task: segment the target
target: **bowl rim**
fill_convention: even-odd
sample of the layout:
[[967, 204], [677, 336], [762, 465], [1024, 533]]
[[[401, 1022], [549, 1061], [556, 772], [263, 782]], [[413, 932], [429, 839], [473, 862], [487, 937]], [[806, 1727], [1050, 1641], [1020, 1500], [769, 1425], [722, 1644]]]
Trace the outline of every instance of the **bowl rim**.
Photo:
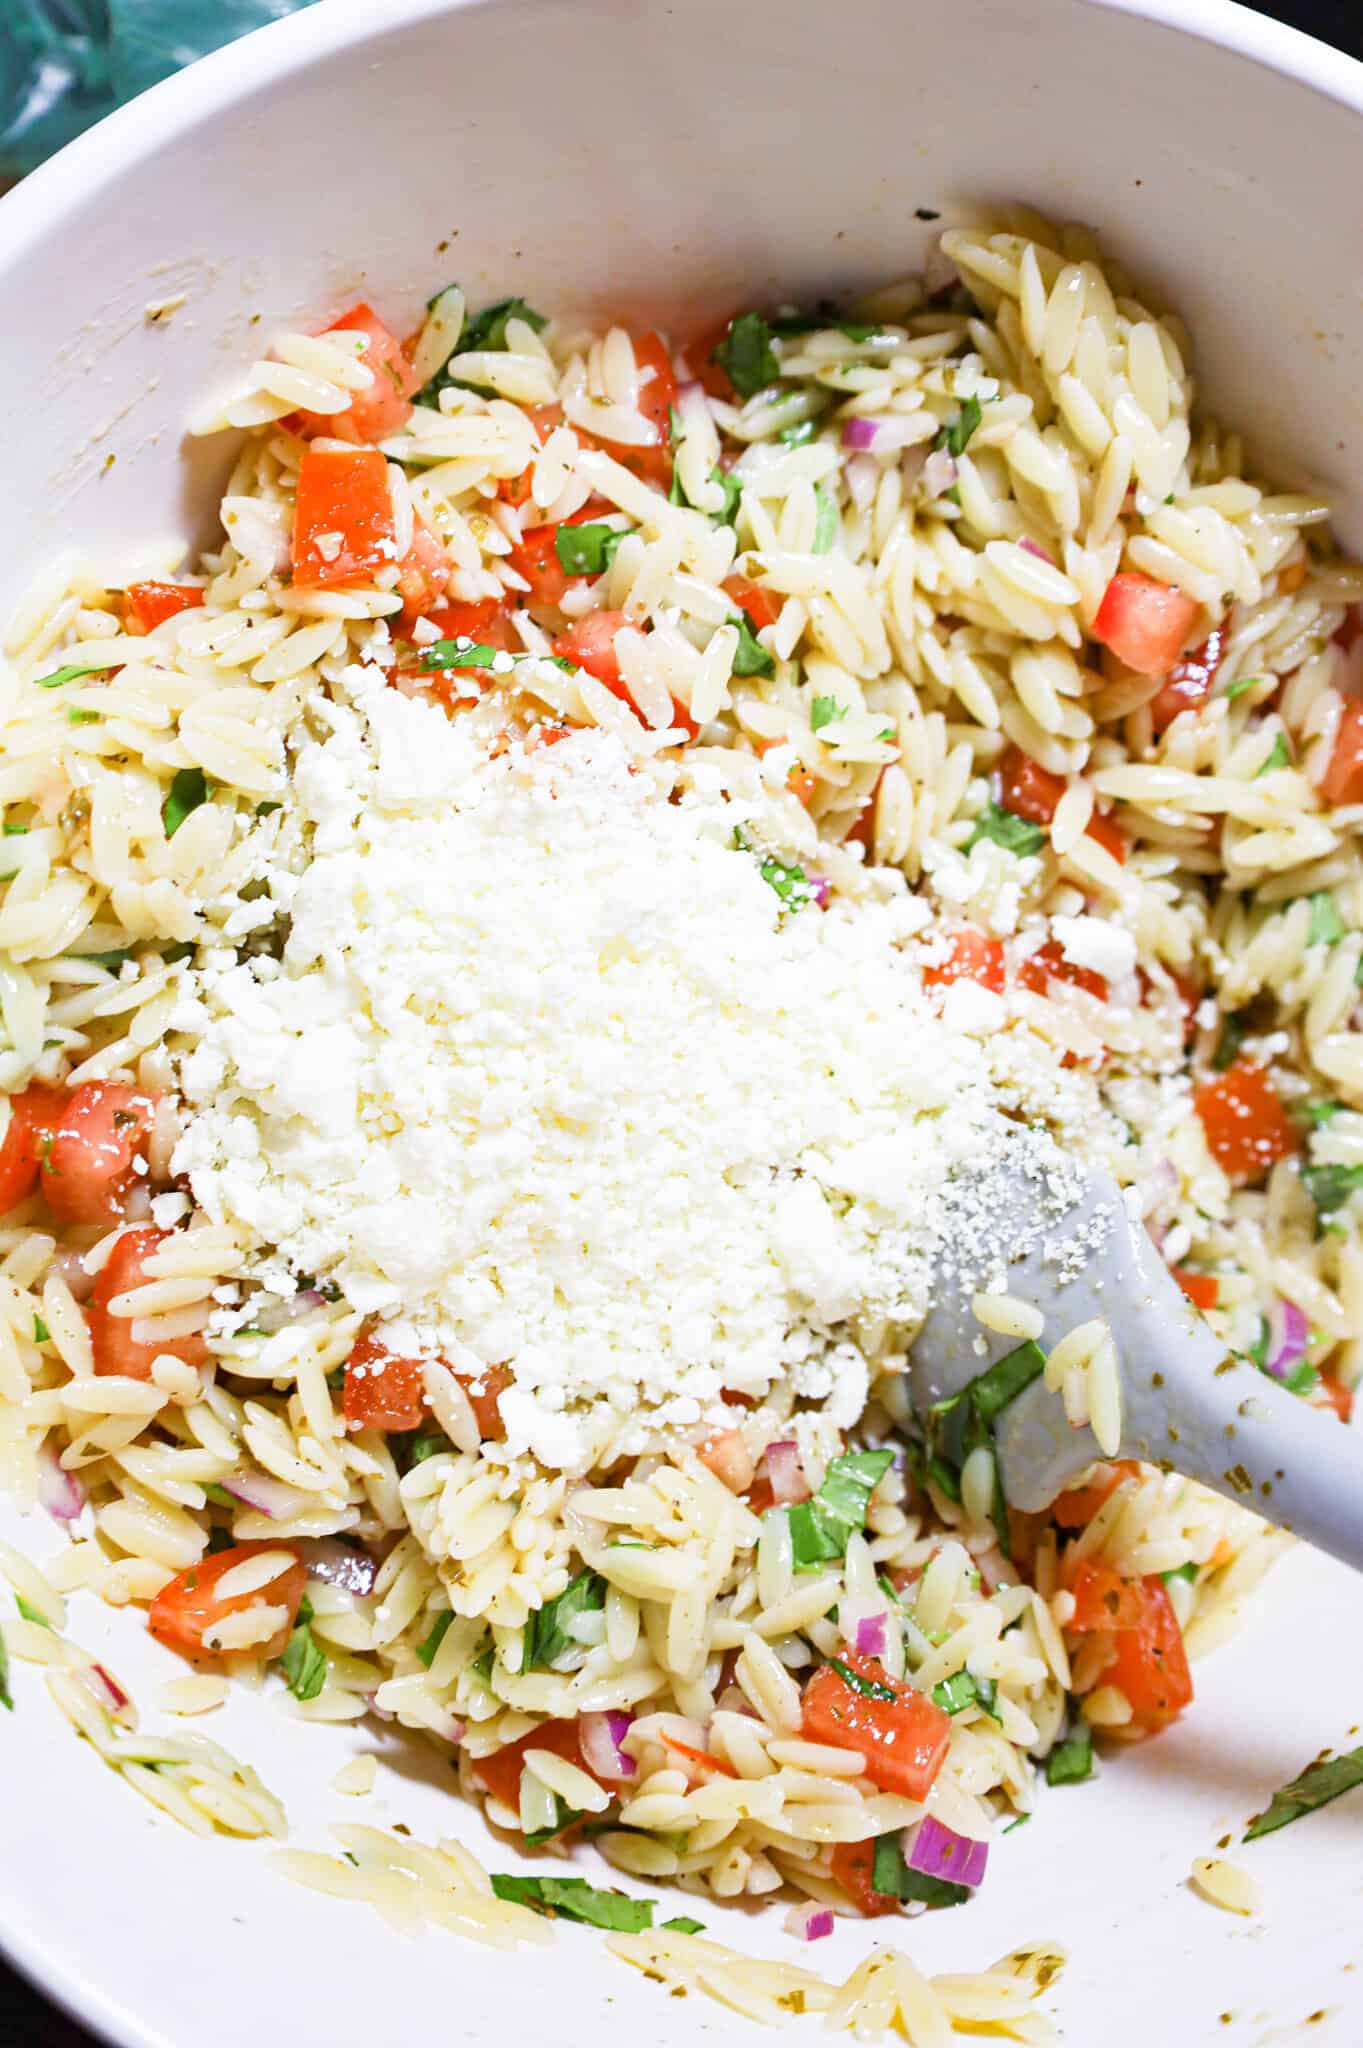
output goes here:
[[[256, 29], [202, 57], [104, 117], [0, 198], [0, 268], [9, 268], [84, 201], [152, 147], [170, 142], [226, 107], [303, 70], [322, 57], [381, 40], [400, 29], [474, 6], [514, 4], [514, 0], [386, 0], [381, 13], [370, 0], [328, 0]], [[1244, 57], [1363, 115], [1363, 61], [1233, 0], [1082, 0], [1082, 4], [1136, 17]]]
[[[321, 58], [386, 38], [397, 30], [477, 6], [514, 4], [514, 0], [388, 0], [380, 14], [371, 0], [328, 0], [249, 32], [162, 80], [88, 129], [0, 198], [0, 271], [20, 265], [28, 252], [99, 189], [149, 150], [175, 140], [218, 112], [306, 69]], [[1248, 59], [1363, 115], [1363, 61], [1232, 0], [1083, 0], [1083, 4], [1142, 19]], [[0, 1923], [0, 1956], [46, 1999], [116, 2048], [177, 2048], [170, 2038], [117, 1997], [77, 1975], [70, 1954], [31, 1927]]]

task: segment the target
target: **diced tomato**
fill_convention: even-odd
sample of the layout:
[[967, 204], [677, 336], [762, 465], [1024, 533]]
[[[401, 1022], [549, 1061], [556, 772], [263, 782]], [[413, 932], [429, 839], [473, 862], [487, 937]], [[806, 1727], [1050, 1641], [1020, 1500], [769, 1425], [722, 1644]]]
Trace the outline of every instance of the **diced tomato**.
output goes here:
[[862, 806], [855, 821], [846, 834], [843, 843], [847, 845], [858, 845], [862, 847], [866, 865], [871, 863], [874, 851], [874, 831], [876, 804], [879, 787], [879, 777], [876, 784]]
[[746, 614], [755, 634], [776, 624], [783, 600], [777, 594], [743, 576], [733, 575], [725, 580], [721, 588], [733, 599], [737, 608]]
[[1240, 1062], [1205, 1082], [1194, 1092], [1193, 1105], [1213, 1157], [1232, 1181], [1243, 1184], [1261, 1181], [1276, 1162], [1300, 1150], [1301, 1135], [1284, 1110], [1263, 1068], [1246, 1062]]
[[44, 1140], [41, 1169], [41, 1190], [54, 1217], [65, 1223], [112, 1223], [121, 1217], [127, 1195], [137, 1175], [134, 1160], [146, 1147], [155, 1111], [155, 1098], [129, 1084], [88, 1081], [61, 1098], [60, 1113]]
[[500, 1395], [512, 1384], [513, 1375], [509, 1365], [501, 1363], [485, 1367], [480, 1375], [454, 1374], [469, 1401], [481, 1441], [501, 1440], [506, 1433], [500, 1410]]
[[1203, 1312], [1216, 1308], [1219, 1298], [1219, 1282], [1215, 1275], [1174, 1267], [1173, 1276], [1189, 1301]]
[[327, 334], [353, 332], [365, 334], [367, 346], [360, 360], [375, 373], [372, 384], [354, 395], [350, 406], [338, 415], [301, 411], [293, 417], [298, 433], [323, 435], [357, 443], [376, 442], [396, 433], [405, 425], [412, 411], [410, 400], [417, 387], [412, 367], [401, 343], [366, 302], [358, 302], [320, 332]]
[[1140, 1584], [1122, 1577], [1109, 1567], [1086, 1558], [1078, 1566], [1071, 1589], [1075, 1605], [1070, 1627], [1079, 1633], [1100, 1630], [1115, 1631], [1139, 1626], [1144, 1610]]
[[728, 1489], [737, 1494], [745, 1493], [753, 1481], [755, 1468], [753, 1457], [746, 1445], [740, 1429], [718, 1431], [703, 1441], [699, 1451], [700, 1458]]
[[1323, 1398], [1323, 1404], [1331, 1407], [1341, 1422], [1348, 1424], [1351, 1418], [1354, 1397], [1353, 1390], [1344, 1386], [1342, 1382], [1330, 1373], [1322, 1372], [1319, 1379], [1318, 1392]]
[[1132, 1706], [1135, 1726], [1150, 1734], [1171, 1721], [1193, 1700], [1193, 1688], [1182, 1634], [1164, 1583], [1157, 1576], [1144, 1578], [1137, 1585], [1143, 1607], [1138, 1623], [1115, 1633], [1115, 1658], [1103, 1675], [1103, 1682], [1117, 1685]]
[[1180, 590], [1138, 573], [1120, 572], [1111, 579], [1094, 620], [1092, 637], [1108, 646], [1124, 665], [1146, 676], [1163, 676], [1174, 666], [1201, 610], [1196, 601]]
[[970, 926], [964, 926], [951, 935], [947, 960], [923, 967], [922, 980], [926, 988], [944, 987], [963, 979], [972, 980], [997, 993], [1001, 993], [1005, 985], [1005, 962], [1003, 942]]
[[830, 1862], [832, 1876], [863, 1917], [877, 1917], [900, 1910], [896, 1898], [875, 1891], [872, 1883], [876, 1842], [872, 1839], [855, 1842], [838, 1843], [832, 1850]]
[[917, 1800], [925, 1799], [941, 1768], [949, 1746], [951, 1726], [949, 1715], [908, 1683], [890, 1678], [877, 1659], [849, 1650], [841, 1661], [868, 1690], [858, 1690], [830, 1665], [821, 1666], [804, 1688], [802, 1732], [810, 1740], [863, 1753], [867, 1775], [878, 1788]]
[[603, 499], [591, 500], [567, 520], [531, 528], [511, 550], [507, 559], [509, 564], [527, 582], [529, 601], [558, 608], [567, 590], [584, 585], [590, 579], [579, 575], [570, 576], [563, 568], [557, 553], [557, 536], [562, 527], [593, 523], [602, 520], [612, 509]]
[[484, 1789], [513, 1813], [518, 1813], [525, 1750], [532, 1748], [545, 1749], [584, 1770], [589, 1769], [582, 1754], [576, 1721], [552, 1720], [541, 1724], [510, 1744], [472, 1762], [472, 1772]]
[[[602, 683], [612, 694], [642, 717], [621, 671], [615, 647], [615, 636], [629, 621], [624, 611], [602, 611], [587, 614], [554, 640], [554, 653], [577, 664]], [[694, 738], [700, 728], [679, 701], [672, 698], [672, 722], [686, 731], [688, 738]]]
[[1154, 731], [1161, 734], [1183, 710], [1199, 708], [1210, 696], [1224, 651], [1227, 635], [1223, 627], [1215, 626], [1202, 644], [1177, 661], [1161, 689], [1151, 701], [1150, 708]]
[[673, 467], [670, 429], [671, 413], [676, 401], [676, 380], [665, 344], [654, 330], [633, 341], [635, 359], [640, 375], [636, 408], [643, 419], [653, 427], [657, 440], [649, 445], [606, 443], [616, 460], [645, 481], [665, 490], [670, 485]]
[[288, 1546], [252, 1541], [206, 1556], [170, 1581], [153, 1599], [148, 1614], [148, 1629], [162, 1644], [192, 1659], [238, 1653], [214, 1646], [213, 1631], [227, 1616], [257, 1605], [287, 1608], [287, 1618], [268, 1641], [250, 1647], [250, 1654], [268, 1659], [278, 1656], [287, 1644], [305, 1590], [306, 1568], [293, 1551], [286, 1553], [293, 1559], [260, 1589], [219, 1598], [216, 1590], [221, 1580], [238, 1566], [267, 1551], [286, 1551]]
[[[543, 515], [533, 503], [531, 492], [534, 464], [533, 459], [517, 477], [501, 479], [498, 487], [501, 498], [522, 512], [522, 531], [543, 523]], [[553, 430], [563, 423], [562, 407], [556, 404], [526, 408], [527, 415], [534, 429], [538, 443], [542, 447]]]
[[1050, 939], [1019, 964], [1018, 980], [1031, 991], [1045, 995], [1052, 981], [1057, 980], [1077, 987], [1099, 1000], [1106, 1001], [1109, 991], [1104, 977], [1067, 959], [1059, 942]]
[[[475, 602], [453, 602], [433, 607], [426, 615], [442, 640], [467, 638], [470, 642], [506, 652], [520, 651], [507, 604], [494, 598]], [[409, 695], [416, 689], [449, 703], [452, 698], [470, 700], [499, 679], [486, 666], [425, 668], [422, 664], [422, 649], [416, 649], [416, 659], [404, 662], [394, 674], [395, 685]]]
[[417, 520], [414, 526], [412, 545], [399, 564], [397, 589], [404, 601], [403, 610], [396, 623], [399, 633], [409, 633], [417, 618], [429, 614], [447, 587], [451, 565], [445, 550], [437, 535], [423, 521]]
[[125, 628], [130, 633], [145, 635], [169, 618], [185, 610], [203, 606], [204, 590], [198, 586], [156, 581], [143, 581], [128, 585], [125, 590], [123, 611]]
[[1124, 1460], [1098, 1466], [1092, 1478], [1084, 1486], [1067, 1490], [1057, 1496], [1049, 1511], [1051, 1519], [1062, 1529], [1076, 1529], [1085, 1527], [1125, 1481], [1139, 1477], [1139, 1465], [1136, 1461]]
[[708, 1752], [694, 1747], [669, 1734], [664, 1733], [659, 1737], [662, 1745], [682, 1759], [689, 1768], [689, 1774], [705, 1779], [721, 1776], [735, 1778], [739, 1775], [734, 1766], [727, 1761]]
[[426, 1408], [422, 1360], [402, 1357], [388, 1350], [371, 1331], [361, 1335], [346, 1362], [343, 1393], [343, 1411], [347, 1429], [410, 1430], [419, 1426]]
[[[788, 773], [786, 786], [804, 806], [808, 806], [817, 788], [817, 777], [795, 762]], [[774, 738], [756, 741], [756, 751], [760, 756], [789, 742]]]
[[1321, 793], [1327, 802], [1339, 805], [1363, 803], [1363, 700], [1349, 698], [1342, 703], [1330, 758], [1320, 785]]
[[572, 728], [564, 724], [552, 722], [543, 722], [532, 727], [525, 736], [523, 743], [524, 751], [530, 753], [556, 744], [570, 736]]
[[[1003, 808], [1034, 823], [1050, 826], [1066, 788], [1063, 778], [1050, 772], [1015, 746], [1010, 746], [1000, 765], [1000, 802]], [[1120, 863], [1126, 859], [1126, 838], [1111, 818], [1095, 812], [1086, 829], [1085, 836], [1092, 837]]]
[[732, 402], [738, 396], [727, 373], [714, 359], [715, 352], [724, 341], [736, 315], [726, 315], [706, 328], [685, 346], [684, 356], [693, 378], [700, 383], [708, 395]]
[[41, 1162], [46, 1144], [67, 1099], [64, 1091], [34, 1084], [20, 1094], [9, 1098], [9, 1117], [0, 1146], [0, 1216], [31, 1195], [38, 1182]]
[[97, 1375], [115, 1375], [144, 1381], [150, 1379], [155, 1358], [167, 1354], [193, 1366], [202, 1363], [208, 1353], [201, 1333], [147, 1343], [134, 1337], [134, 1318], [112, 1314], [110, 1304], [114, 1298], [140, 1286], [148, 1278], [144, 1267], [171, 1234], [149, 1227], [125, 1231], [118, 1239], [100, 1271], [85, 1310]]
[[395, 536], [391, 495], [385, 458], [375, 449], [307, 449], [299, 465], [292, 544], [294, 582], [301, 587], [330, 588], [356, 582], [393, 563]]

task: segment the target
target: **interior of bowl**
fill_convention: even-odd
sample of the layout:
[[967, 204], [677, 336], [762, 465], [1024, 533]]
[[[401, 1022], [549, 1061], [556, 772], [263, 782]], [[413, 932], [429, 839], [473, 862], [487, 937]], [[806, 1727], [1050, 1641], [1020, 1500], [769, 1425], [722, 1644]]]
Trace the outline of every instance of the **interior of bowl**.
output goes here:
[[[184, 441], [188, 413], [290, 326], [370, 297], [400, 323], [452, 278], [476, 301], [515, 292], [556, 308], [690, 327], [735, 304], [831, 295], [920, 268], [939, 223], [969, 220], [1004, 198], [1093, 224], [1146, 288], [1190, 323], [1202, 387], [1277, 476], [1328, 484], [1346, 537], [1363, 537], [1363, 342], [1354, 251], [1359, 120], [1348, 65], [1335, 98], [1244, 53], [1090, 1], [852, 0], [838, 14], [759, 0], [738, 14], [709, 0], [666, 11], [606, 0], [397, 7], [381, 26], [366, 8], [330, 5], [216, 59], [129, 110], [0, 209], [0, 268], [13, 310], [0, 341], [13, 406], [0, 522], [0, 609], [54, 553], [73, 548], [122, 569], [167, 535], [203, 536], [224, 464], [219, 445]], [[1057, 1802], [1016, 1844], [990, 1902], [900, 1936], [936, 1968], [968, 1967], [1027, 1940], [1060, 1939], [1076, 1950], [1067, 2006], [1078, 2039], [1157, 2039], [1170, 1986], [1190, 2024], [1168, 2038], [1248, 2041], [1326, 2008], [1349, 2039], [1352, 1851], [1344, 1822], [1273, 1846], [1276, 1925], [1249, 1931], [1191, 1905], [1180, 1885], [1190, 1860], [1339, 1731], [1338, 1702], [1359, 1679], [1359, 1597], [1343, 1573], [1297, 1557], [1247, 1634], [1217, 1660], [1198, 1719], [1107, 1777], [1081, 1812]], [[250, 2039], [291, 2009], [338, 2045], [453, 2025], [488, 2042], [514, 2030], [564, 2044], [601, 2025], [674, 2042], [747, 2030], [602, 1964], [587, 1930], [569, 1930], [536, 1969], [427, 1936], [420, 1945], [268, 1875], [252, 1847], [195, 1842], [139, 1813], [84, 1753], [52, 1755], [69, 1734], [41, 1711], [16, 1718], [13, 1859], [26, 1896], [5, 1899], [15, 1954], [122, 2041]], [[287, 1793], [296, 1835], [319, 1839], [338, 1805], [327, 1789], [351, 1736], [299, 1729], [251, 1699], [231, 1708], [232, 1739]], [[381, 1739], [397, 1773], [386, 1811], [424, 1836], [478, 1832], [420, 1760]], [[99, 1614], [82, 1631], [134, 1677], [157, 1656], [124, 1617]], [[736, 1906], [730, 1938], [778, 1954], [783, 1937]], [[1268, 1654], [1273, 1631], [1312, 1637], [1309, 1697], [1293, 1657]], [[0, 1526], [21, 1547], [45, 1547], [1, 1505]], [[1234, 10], [1206, 10], [1211, 27], [1233, 36]], [[1135, 1923], [1150, 1963], [1134, 1969]]]

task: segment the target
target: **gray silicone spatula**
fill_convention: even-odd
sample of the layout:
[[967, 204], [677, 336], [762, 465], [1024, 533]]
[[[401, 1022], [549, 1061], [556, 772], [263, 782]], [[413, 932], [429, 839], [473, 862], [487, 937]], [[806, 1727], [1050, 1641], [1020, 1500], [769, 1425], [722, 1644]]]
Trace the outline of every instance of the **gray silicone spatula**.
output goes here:
[[[912, 1402], [919, 1417], [960, 1392], [1019, 1342], [984, 1330], [971, 1308], [976, 1289], [998, 1287], [1036, 1307], [1046, 1319], [1041, 1344], [1049, 1350], [1070, 1329], [1099, 1315], [1107, 1319], [1120, 1353], [1123, 1415], [1119, 1457], [1149, 1462], [1196, 1479], [1349, 1564], [1363, 1570], [1363, 1437], [1316, 1410], [1253, 1366], [1230, 1355], [1183, 1294], [1107, 1172], [1076, 1167], [1039, 1131], [1017, 1129], [1004, 1147], [1002, 1160], [952, 1183], [947, 1192], [947, 1221], [935, 1272], [935, 1304], [913, 1347], [910, 1362]], [[1068, 1482], [1103, 1455], [1090, 1429], [1070, 1426], [1060, 1397], [1037, 1378], [997, 1415], [993, 1431], [1006, 1498], [1020, 1510], [1042, 1511]]]

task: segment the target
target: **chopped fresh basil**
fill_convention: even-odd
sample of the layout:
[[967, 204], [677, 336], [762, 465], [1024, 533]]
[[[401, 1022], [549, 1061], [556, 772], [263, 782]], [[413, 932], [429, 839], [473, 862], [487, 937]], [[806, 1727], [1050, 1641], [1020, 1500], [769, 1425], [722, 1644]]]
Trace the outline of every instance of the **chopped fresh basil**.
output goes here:
[[873, 1679], [865, 1678], [839, 1659], [830, 1657], [829, 1664], [849, 1687], [861, 1695], [872, 1700], [894, 1704], [900, 1695], [893, 1686]]
[[774, 659], [758, 640], [751, 618], [744, 610], [730, 614], [729, 622], [738, 629], [739, 639], [733, 660], [733, 673], [737, 676], [752, 676], [772, 677], [775, 672]]
[[554, 1819], [550, 1826], [523, 1836], [526, 1847], [537, 1847], [555, 1839], [567, 1829], [583, 1819], [583, 1814], [571, 1808], [561, 1796], [556, 1793], [553, 1795]]
[[579, 1615], [604, 1609], [607, 1581], [589, 1569], [578, 1575], [561, 1594], [532, 1614], [525, 1627], [523, 1667], [526, 1671], [550, 1665], [568, 1649], [579, 1646], [570, 1626]]
[[1091, 1777], [1093, 1768], [1092, 1733], [1087, 1723], [1078, 1720], [1065, 1741], [1053, 1748], [1046, 1760], [1046, 1774], [1048, 1785], [1057, 1786], [1082, 1782]]
[[304, 1704], [318, 1697], [325, 1686], [328, 1668], [327, 1659], [315, 1642], [310, 1625], [312, 1616], [311, 1603], [305, 1599], [299, 1610], [299, 1619], [280, 1658], [281, 1671], [293, 1696]]
[[821, 554], [831, 551], [838, 532], [839, 518], [836, 504], [832, 498], [819, 484], [814, 487], [817, 510], [815, 530], [812, 546], [812, 553]]
[[833, 302], [824, 300], [809, 308], [799, 309], [779, 315], [770, 322], [770, 330], [773, 335], [785, 339], [797, 338], [810, 333], [841, 327], [843, 318], [840, 310]]
[[1280, 732], [1276, 736], [1271, 750], [1257, 771], [1254, 779], [1258, 779], [1266, 775], [1291, 766], [1292, 758], [1284, 735]]
[[89, 665], [74, 664], [61, 667], [45, 676], [36, 680], [36, 687], [44, 689], [53, 689], [85, 676], [102, 673], [102, 669]]
[[1290, 1393], [1302, 1397], [1307, 1396], [1314, 1392], [1320, 1381], [1320, 1374], [1314, 1366], [1303, 1360], [1284, 1379], [1283, 1384]]
[[212, 1525], [209, 1530], [207, 1548], [208, 1555], [212, 1555], [227, 1549], [236, 1547], [236, 1539], [231, 1531], [219, 1525]]
[[1029, 1822], [1033, 1816], [1031, 1812], [1027, 1811], [1018, 1814], [1015, 1819], [1000, 1832], [1005, 1835], [1012, 1833]]
[[[427, 671], [441, 671], [449, 669], [492, 669], [504, 652], [485, 644], [459, 639], [444, 639], [430, 644], [421, 651], [421, 667]], [[511, 661], [512, 657], [505, 655], [504, 659]]]
[[1265, 678], [1260, 675], [1252, 675], [1235, 680], [1227, 685], [1223, 693], [1226, 700], [1231, 701], [1263, 682]]
[[784, 910], [793, 912], [805, 907], [810, 900], [810, 892], [807, 878], [801, 865], [784, 863], [771, 856], [766, 856], [760, 861], [759, 870], [761, 877], [776, 894]]
[[9, 1655], [3, 1632], [0, 1629], [0, 1704], [10, 1711], [14, 1711], [14, 1703], [9, 1686]]
[[1335, 945], [1345, 934], [1345, 926], [1339, 914], [1332, 891], [1320, 890], [1310, 895], [1311, 916], [1307, 939], [1307, 945], [1322, 944], [1328, 946]]
[[504, 352], [507, 348], [506, 330], [508, 322], [514, 318], [528, 325], [537, 333], [542, 332], [548, 322], [520, 296], [513, 296], [486, 307], [469, 321], [460, 335], [459, 352], [490, 351]]
[[1304, 1105], [1302, 1114], [1311, 1127], [1319, 1129], [1329, 1124], [1335, 1116], [1341, 1112], [1343, 1106], [1340, 1102], [1331, 1100], [1318, 1100]]
[[50, 1332], [43, 1318], [39, 1315], [35, 1314], [33, 1318], [33, 1341], [37, 1344], [43, 1344], [50, 1341]]
[[[718, 486], [723, 494], [723, 503], [720, 510], [710, 515], [717, 525], [735, 525], [742, 487], [738, 478], [716, 466], [710, 473], [709, 481]], [[691, 502], [683, 487], [679, 471], [674, 467], [669, 494], [670, 502], [677, 505], [688, 506]]]
[[26, 836], [30, 830], [26, 824], [6, 822], [3, 827], [3, 836]]
[[80, 726], [100, 722], [101, 714], [97, 709], [79, 708], [69, 708], [66, 715], [68, 722], [73, 725]]
[[936, 1704], [953, 1717], [972, 1705], [979, 1705], [986, 1714], [997, 1721], [997, 1682], [991, 1679], [976, 1679], [965, 1669], [934, 1686], [932, 1696]]
[[449, 1439], [443, 1432], [426, 1430], [414, 1434], [406, 1447], [406, 1470], [434, 1456], [450, 1451], [453, 1447]]
[[117, 975], [124, 963], [134, 957], [132, 949], [119, 949], [105, 952], [91, 953], [72, 956], [86, 963], [95, 964], [112, 974]]
[[203, 1489], [206, 1499], [218, 1505], [228, 1509], [234, 1509], [237, 1504], [234, 1499], [223, 1486], [217, 1483], [205, 1483]]
[[1354, 1192], [1363, 1187], [1363, 1166], [1326, 1163], [1302, 1168], [1302, 1179], [1315, 1205], [1318, 1216], [1330, 1215], [1344, 1206]]
[[927, 1460], [926, 1472], [945, 1497], [958, 1505], [961, 1500], [961, 1493], [959, 1475], [946, 1461], [939, 1456], [934, 1455]]
[[684, 1916], [679, 1916], [661, 1923], [664, 1930], [691, 1935], [700, 1935], [704, 1931], [703, 1922]]
[[1160, 1576], [1163, 1582], [1167, 1585], [1175, 1581], [1184, 1581], [1195, 1584], [1199, 1573], [1199, 1566], [1191, 1561], [1179, 1567], [1162, 1572]]
[[168, 840], [173, 837], [188, 816], [208, 799], [213, 790], [201, 768], [195, 767], [177, 771], [163, 805], [162, 814], [165, 835]]
[[1042, 827], [1002, 807], [992, 800], [977, 818], [966, 848], [967, 852], [981, 840], [992, 840], [1020, 858], [1036, 853], [1044, 842], [1046, 836]]
[[982, 410], [978, 398], [972, 394], [963, 401], [954, 420], [940, 429], [934, 441], [934, 448], [944, 448], [952, 457], [959, 457], [964, 451], [981, 422]]
[[1046, 1356], [1036, 1342], [1030, 1340], [1010, 1351], [971, 1383], [964, 1393], [980, 1422], [988, 1428], [1000, 1412], [1022, 1393], [1044, 1370]]
[[299, 1604], [296, 1620], [297, 1625], [310, 1626], [315, 1617], [315, 1611], [309, 1594], [305, 1591]]
[[736, 391], [743, 398], [751, 397], [779, 378], [780, 366], [772, 347], [772, 333], [766, 321], [756, 312], [741, 315], [731, 322], [725, 335], [712, 354], [712, 358], [728, 376]]
[[555, 536], [555, 551], [560, 565], [569, 575], [599, 575], [610, 567], [620, 546], [630, 529], [616, 529], [601, 521], [576, 525], [561, 524]]
[[256, 805], [254, 815], [262, 818], [270, 815], [282, 809], [282, 802], [275, 800], [266, 800]]
[[416, 1653], [424, 1666], [428, 1669], [432, 1666], [437, 1652], [454, 1619], [453, 1613], [448, 1610], [438, 1614], [428, 1635], [418, 1647]]
[[636, 1899], [620, 1891], [599, 1889], [580, 1878], [534, 1877], [493, 1873], [491, 1879], [494, 1895], [505, 1902], [520, 1904], [548, 1917], [560, 1917], [612, 1932], [635, 1933], [652, 1929], [654, 1901]]
[[871, 1887], [875, 1893], [903, 1901], [943, 1906], [951, 1906], [969, 1902], [969, 1888], [909, 1868], [904, 1859], [899, 1834], [892, 1834], [875, 1838]]
[[15, 1604], [21, 1618], [51, 1631], [54, 1627], [48, 1616], [21, 1595], [15, 1594]]
[[830, 1462], [821, 1486], [811, 1500], [787, 1508], [796, 1569], [809, 1570], [825, 1560], [840, 1558], [845, 1554], [849, 1535], [864, 1528], [871, 1495], [892, 1461], [892, 1451], [880, 1450], [844, 1454]]
[[167, 965], [174, 965], [194, 956], [196, 945], [191, 941], [163, 944], [159, 948], [163, 962]]
[[817, 435], [820, 423], [819, 418], [815, 417], [798, 421], [780, 430], [775, 438], [784, 445], [793, 448], [806, 445]]
[[810, 716], [810, 727], [815, 734], [834, 722], [847, 718], [847, 708], [837, 698], [831, 696], [816, 696], [813, 701]]
[[1212, 1056], [1212, 1068], [1218, 1072], [1225, 1072], [1235, 1063], [1246, 1036], [1246, 1021], [1238, 1014], [1233, 1013], [1223, 1018], [1222, 1029]]
[[1363, 1746], [1339, 1756], [1317, 1761], [1275, 1794], [1267, 1810], [1253, 1819], [1242, 1839], [1247, 1843], [1277, 1830], [1315, 1811], [1363, 1783]]

